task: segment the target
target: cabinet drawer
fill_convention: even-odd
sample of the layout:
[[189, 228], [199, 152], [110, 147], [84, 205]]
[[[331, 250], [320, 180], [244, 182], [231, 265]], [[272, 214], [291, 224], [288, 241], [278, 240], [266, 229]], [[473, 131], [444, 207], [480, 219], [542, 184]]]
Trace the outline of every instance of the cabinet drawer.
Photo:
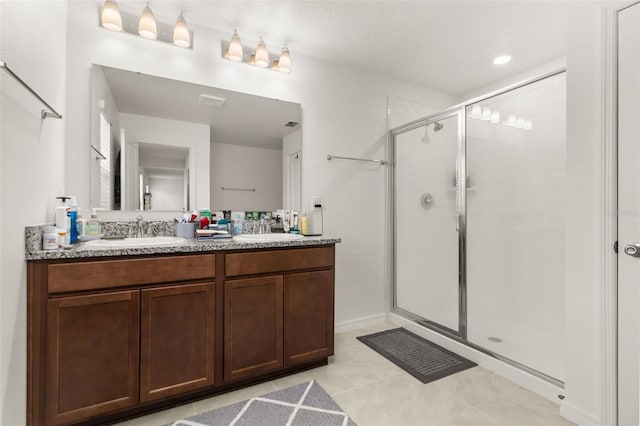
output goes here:
[[259, 251], [248, 253], [235, 253], [226, 255], [226, 277], [264, 273], [281, 272], [313, 268], [330, 267], [334, 266], [334, 246], [329, 247], [321, 247], [266, 251]]
[[119, 287], [146, 284], [205, 279], [212, 279], [215, 275], [215, 255], [194, 255], [190, 256], [161, 257], [154, 258], [119, 260], [104, 260], [89, 262], [54, 264], [48, 265], [48, 292], [53, 293]]

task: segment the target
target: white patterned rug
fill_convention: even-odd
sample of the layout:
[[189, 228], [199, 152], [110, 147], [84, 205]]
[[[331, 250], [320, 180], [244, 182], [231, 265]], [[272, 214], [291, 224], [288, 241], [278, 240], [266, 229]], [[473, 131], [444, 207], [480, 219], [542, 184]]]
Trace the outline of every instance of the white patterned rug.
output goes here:
[[312, 381], [281, 390], [273, 392], [238, 403], [173, 422], [170, 426], [211, 426], [215, 425], [242, 426], [300, 426], [304, 425], [341, 426], [356, 426], [354, 422], [344, 413], [342, 409], [327, 393], [322, 387], [313, 380]]

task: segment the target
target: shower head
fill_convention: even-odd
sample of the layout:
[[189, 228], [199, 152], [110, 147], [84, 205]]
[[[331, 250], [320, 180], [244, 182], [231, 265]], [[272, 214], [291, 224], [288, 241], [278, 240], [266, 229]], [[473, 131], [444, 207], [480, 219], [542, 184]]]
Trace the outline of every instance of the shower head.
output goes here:
[[441, 123], [437, 121], [434, 122], [430, 123], [428, 123], [425, 127], [425, 131], [424, 135], [422, 139], [422, 142], [427, 143], [431, 142], [430, 141], [428, 134], [428, 129], [430, 124], [433, 124], [433, 128], [434, 132], [437, 132], [444, 128], [444, 124]]

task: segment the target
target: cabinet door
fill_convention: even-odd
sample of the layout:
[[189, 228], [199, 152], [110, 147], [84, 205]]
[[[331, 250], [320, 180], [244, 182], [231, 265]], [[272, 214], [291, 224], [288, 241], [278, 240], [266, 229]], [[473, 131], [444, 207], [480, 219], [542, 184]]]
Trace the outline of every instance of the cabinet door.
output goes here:
[[208, 386], [213, 384], [214, 364], [214, 283], [202, 283], [201, 284], [185, 285], [142, 290], [140, 381], [140, 398], [142, 402], [159, 399]]
[[225, 294], [224, 331], [225, 335], [224, 362], [224, 381], [233, 381], [247, 378], [281, 368], [283, 364], [282, 331], [283, 309], [282, 311], [283, 284], [282, 275], [240, 280], [225, 281]]
[[284, 281], [284, 349], [285, 367], [324, 358], [333, 354], [334, 346], [334, 296], [333, 271], [319, 271], [285, 275]]
[[52, 299], [47, 302], [47, 393], [46, 397], [48, 424], [68, 424], [100, 414], [132, 406], [138, 403], [139, 323], [139, 291], [125, 291], [122, 292]]

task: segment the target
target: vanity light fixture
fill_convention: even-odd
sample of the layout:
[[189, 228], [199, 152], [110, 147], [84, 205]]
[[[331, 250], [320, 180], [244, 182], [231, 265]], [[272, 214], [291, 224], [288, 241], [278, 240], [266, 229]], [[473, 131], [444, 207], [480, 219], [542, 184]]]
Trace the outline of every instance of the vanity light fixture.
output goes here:
[[291, 70], [291, 59], [289, 51], [286, 44], [283, 47], [282, 51], [278, 60], [278, 71], [282, 72], [283, 73], [290, 74]]
[[[265, 42], [261, 36], [254, 51], [249, 47], [242, 45], [236, 28], [235, 28], [230, 41], [221, 40], [221, 56], [225, 59], [279, 72], [286, 74], [290, 74], [292, 61], [290, 51], [285, 43], [280, 54], [270, 54]], [[250, 54], [247, 52], [254, 52]]]
[[498, 56], [493, 60], [493, 64], [498, 65], [503, 65], [511, 61], [512, 57], [509, 55], [501, 55], [499, 56]]
[[115, 0], [105, 0], [104, 4], [100, 13], [100, 26], [112, 31], [122, 32], [139, 36], [148, 39], [160, 41], [180, 47], [185, 48], [191, 48], [193, 43], [193, 32], [189, 28], [182, 11], [175, 22], [158, 21], [154, 15], [150, 7], [149, 2], [147, 2], [141, 14], [131, 10], [131, 7], [123, 6], [124, 10], [120, 10]]
[[191, 46], [191, 36], [186, 21], [181, 13], [176, 22], [174, 27], [173, 38], [173, 42], [176, 46], [187, 48]]
[[263, 68], [268, 67], [270, 62], [269, 59], [269, 54], [265, 44], [261, 36], [260, 40], [257, 46], [255, 56], [256, 66]]
[[231, 39], [228, 49], [227, 48], [228, 54], [228, 59], [235, 62], [239, 62], [243, 60], [243, 47], [242, 45], [236, 29], [234, 29], [234, 33]]
[[138, 34], [144, 38], [153, 40], [157, 39], [157, 26], [155, 18], [151, 9], [148, 2], [147, 3], [139, 20], [138, 27]]
[[469, 119], [486, 121], [492, 124], [500, 124], [509, 127], [526, 130], [530, 130], [533, 128], [533, 124], [532, 120], [512, 114], [509, 114], [507, 119], [501, 122], [501, 114], [498, 110], [479, 104], [475, 104], [467, 109]]
[[105, 28], [112, 31], [123, 31], [122, 18], [120, 12], [116, 3], [112, 0], [106, 0], [103, 7], [101, 17], [101, 25]]

